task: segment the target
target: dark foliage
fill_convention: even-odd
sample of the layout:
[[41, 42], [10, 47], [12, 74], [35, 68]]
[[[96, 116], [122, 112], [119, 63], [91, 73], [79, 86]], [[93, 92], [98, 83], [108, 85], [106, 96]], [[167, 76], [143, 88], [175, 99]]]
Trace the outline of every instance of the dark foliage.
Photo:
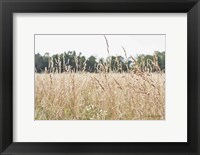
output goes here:
[[[121, 56], [111, 56], [106, 58], [106, 59], [102, 58], [98, 60], [97, 60], [95, 56], [90, 56], [88, 59], [80, 53], [77, 55], [75, 51], [69, 51], [59, 55], [57, 54], [51, 56], [47, 53], [42, 56], [39, 53], [35, 54], [35, 68], [36, 72], [41, 73], [45, 71], [45, 70], [49, 72], [56, 72], [56, 71], [61, 73], [65, 71], [74, 71], [72, 72], [82, 71], [94, 73], [101, 71], [124, 72], [126, 72], [130, 70], [134, 67], [135, 63], [134, 62], [131, 58], [125, 58]], [[153, 72], [158, 71], [158, 68], [155, 67], [156, 65], [159, 66], [159, 70], [165, 71], [165, 52], [160, 52], [156, 51], [153, 55], [138, 55], [136, 59], [138, 64], [140, 65], [141, 70], [147, 70]]]

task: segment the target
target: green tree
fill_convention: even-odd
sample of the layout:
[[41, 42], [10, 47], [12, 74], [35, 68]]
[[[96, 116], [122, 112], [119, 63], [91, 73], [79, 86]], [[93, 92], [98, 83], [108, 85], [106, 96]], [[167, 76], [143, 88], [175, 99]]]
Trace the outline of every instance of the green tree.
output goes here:
[[39, 73], [44, 72], [46, 66], [47, 69], [48, 66], [49, 56], [50, 55], [46, 54], [43, 56], [42, 56], [38, 53], [36, 54], [35, 55], [35, 68], [36, 72], [37, 72]]
[[96, 58], [93, 56], [91, 56], [87, 59], [86, 64], [86, 71], [91, 72], [96, 72], [96, 64], [97, 66]]

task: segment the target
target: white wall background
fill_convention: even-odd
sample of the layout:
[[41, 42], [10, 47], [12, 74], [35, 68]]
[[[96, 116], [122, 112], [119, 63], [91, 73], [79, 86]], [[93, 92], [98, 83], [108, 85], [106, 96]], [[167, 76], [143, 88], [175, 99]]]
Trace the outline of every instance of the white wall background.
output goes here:
[[[13, 141], [16, 142], [186, 142], [187, 140], [187, 52], [187, 14], [146, 14], [126, 13], [120, 14], [116, 13], [104, 14], [97, 13], [87, 14], [68, 14], [34, 14], [14, 13], [14, 34], [14, 77], [13, 120]], [[166, 34], [166, 120], [162, 121], [63, 121], [34, 121], [34, 34]]]

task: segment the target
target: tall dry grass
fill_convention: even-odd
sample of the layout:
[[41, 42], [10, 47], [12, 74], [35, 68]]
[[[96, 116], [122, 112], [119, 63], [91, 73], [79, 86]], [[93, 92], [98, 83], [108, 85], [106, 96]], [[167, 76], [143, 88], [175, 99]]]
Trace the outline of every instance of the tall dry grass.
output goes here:
[[68, 72], [63, 74], [56, 73], [46, 74], [48, 73], [39, 74], [35, 73], [35, 119], [38, 120], [161, 120], [165, 118], [165, 74], [155, 73], [149, 73], [143, 72], [135, 74], [133, 73], [92, 73], [80, 72], [78, 73]]
[[[147, 66], [141, 65], [145, 62], [138, 63], [131, 55], [135, 67], [130, 70], [127, 64], [127, 72], [121, 72], [123, 73], [108, 71], [111, 66], [111, 62], [106, 62], [106, 64], [98, 64], [100, 67], [97, 73], [89, 73], [84, 70], [76, 72], [70, 70], [70, 66], [65, 66], [64, 57], [63, 60], [63, 67], [60, 60], [63, 58], [58, 57], [57, 64], [57, 68], [53, 68], [53, 60], [50, 58], [48, 70], [41, 74], [35, 73], [35, 119], [38, 120], [161, 120], [165, 119], [165, 74], [160, 69], [158, 65], [158, 60], [156, 55], [154, 55], [154, 60], [147, 63]], [[106, 36], [104, 36], [106, 43], [108, 55], [110, 55], [109, 44]], [[122, 47], [126, 58], [128, 61], [127, 53], [124, 47]], [[61, 66], [66, 71], [61, 74]], [[74, 58], [76, 63], [77, 63], [76, 58]], [[120, 64], [116, 65], [120, 67]], [[149, 66], [151, 68], [145, 68]]]

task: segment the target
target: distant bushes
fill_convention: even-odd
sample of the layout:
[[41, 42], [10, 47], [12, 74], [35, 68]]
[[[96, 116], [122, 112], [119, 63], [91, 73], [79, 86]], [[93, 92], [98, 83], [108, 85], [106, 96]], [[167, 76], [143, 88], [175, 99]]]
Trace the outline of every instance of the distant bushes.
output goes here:
[[35, 70], [37, 73], [48, 72], [56, 72], [60, 73], [69, 71], [73, 72], [77, 72], [81, 71], [94, 73], [101, 72], [128, 72], [129, 70], [133, 70], [135, 66], [140, 67], [140, 70], [149, 72], [164, 71], [165, 69], [165, 52], [160, 52], [156, 51], [153, 55], [138, 55], [135, 60], [133, 57], [127, 57], [125, 53], [125, 57], [119, 56], [110, 56], [106, 58], [102, 58], [98, 60], [95, 56], [90, 56], [90, 57], [86, 59], [86, 57], [80, 53], [78, 54], [74, 51], [69, 51], [61, 54], [56, 54], [52, 56], [51, 56], [47, 53], [42, 56], [39, 53], [35, 54]]

